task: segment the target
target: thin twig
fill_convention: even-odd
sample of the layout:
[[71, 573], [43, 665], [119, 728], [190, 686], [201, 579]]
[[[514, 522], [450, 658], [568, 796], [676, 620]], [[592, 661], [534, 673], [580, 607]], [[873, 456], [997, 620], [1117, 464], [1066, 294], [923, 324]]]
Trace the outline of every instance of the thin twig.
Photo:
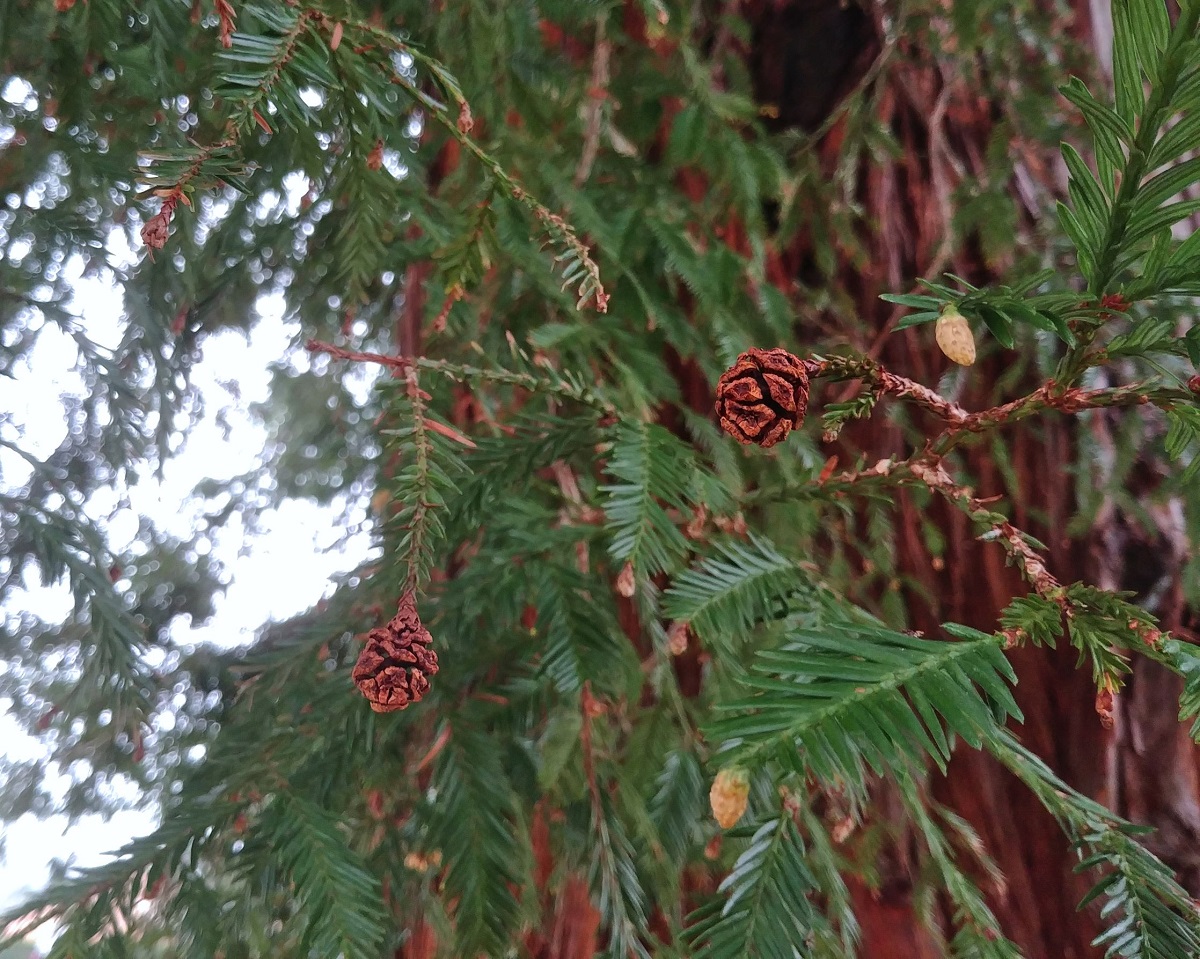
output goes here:
[[984, 432], [1019, 421], [1046, 410], [1054, 410], [1070, 415], [1093, 409], [1146, 405], [1152, 405], [1169, 410], [1174, 404], [1193, 402], [1194, 398], [1188, 390], [1170, 388], [1148, 389], [1144, 383], [1101, 389], [1087, 390], [1077, 387], [1061, 389], [1052, 381], [1024, 396], [1005, 404], [971, 414], [964, 423], [951, 426], [931, 442], [929, 448], [936, 455], [944, 455], [964, 441], [967, 436]]
[[445, 724], [442, 729], [429, 749], [423, 757], [414, 768], [414, 772], [419, 773], [429, 766], [445, 747], [448, 743], [451, 737], [451, 725]]
[[324, 353], [340, 359], [356, 362], [376, 363], [400, 370], [405, 370], [414, 364], [414, 360], [405, 357], [388, 355], [373, 352], [351, 351], [326, 342], [311, 339], [306, 342], [306, 348], [309, 352], [318, 353]]
[[598, 17], [590, 81], [587, 93], [587, 103], [584, 109], [585, 121], [584, 145], [574, 177], [574, 185], [578, 188], [587, 181], [598, 154], [603, 115], [603, 105], [608, 96], [609, 64], [612, 45], [606, 36], [607, 15]]
[[907, 467], [915, 477], [957, 506], [974, 520], [990, 527], [982, 538], [999, 541], [1018, 563], [1025, 577], [1040, 595], [1056, 599], [1061, 585], [1049, 571], [1042, 556], [1028, 544], [1022, 531], [1006, 520], [996, 520], [997, 514], [986, 508], [985, 502], [975, 497], [970, 489], [955, 483], [939, 460], [916, 460]]
[[876, 361], [865, 357], [836, 357], [816, 358], [803, 361], [810, 378], [824, 377], [836, 380], [862, 379], [875, 393], [890, 394], [909, 401], [928, 410], [954, 426], [964, 426], [972, 417], [966, 410], [927, 387], [914, 381], [890, 372]]
[[988, 508], [991, 499], [976, 497], [970, 488], [955, 483], [939, 457], [924, 453], [917, 457], [899, 461], [884, 459], [863, 470], [832, 474], [816, 484], [834, 495], [852, 491], [872, 481], [883, 481], [892, 486], [919, 484], [940, 494], [979, 524], [988, 527], [980, 539], [1000, 542], [1012, 557], [1017, 560], [1024, 575], [1038, 593], [1058, 601], [1060, 585], [1048, 569], [1043, 558], [1026, 540], [1026, 535], [1001, 515]]
[[[306, 343], [307, 351], [315, 353], [324, 353], [346, 361], [373, 363], [404, 371], [415, 369], [437, 373], [456, 382], [480, 380], [537, 392], [547, 393], [591, 407], [606, 417], [614, 417], [619, 413], [614, 405], [583, 384], [555, 376], [541, 378], [532, 374], [501, 369], [489, 369], [463, 364], [456, 364], [423, 356], [407, 357], [348, 350], [323, 341], [311, 339]], [[528, 362], [528, 357], [521, 353], [521, 357]]]
[[1176, 404], [1195, 401], [1189, 390], [1170, 388], [1148, 389], [1145, 383], [1089, 390], [1078, 387], [1062, 388], [1052, 380], [1023, 396], [1004, 404], [971, 413], [922, 384], [890, 372], [875, 360], [865, 356], [835, 357], [813, 357], [802, 361], [810, 378], [822, 377], [838, 381], [860, 379], [874, 392], [905, 399], [933, 413], [947, 422], [946, 428], [928, 444], [926, 455], [942, 456], [960, 444], [967, 436], [984, 432], [1019, 421], [1046, 410], [1054, 410], [1070, 415], [1093, 409], [1151, 404], [1167, 410]]
[[581, 749], [586, 780], [593, 808], [593, 813], [598, 824], [603, 823], [603, 806], [595, 766], [591, 725], [593, 716], [599, 704], [592, 694], [589, 681], [584, 683], [581, 700], [582, 723], [580, 737]]

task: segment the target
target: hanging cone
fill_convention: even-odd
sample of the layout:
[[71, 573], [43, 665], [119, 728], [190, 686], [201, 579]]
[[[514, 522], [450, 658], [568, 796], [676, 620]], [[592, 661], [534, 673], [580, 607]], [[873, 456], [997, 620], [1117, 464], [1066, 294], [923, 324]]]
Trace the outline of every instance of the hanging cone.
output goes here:
[[416, 609], [414, 596], [410, 593], [401, 600], [398, 611], [385, 627], [372, 629], [352, 673], [353, 680], [375, 712], [388, 712], [402, 709], [422, 698], [429, 688], [429, 678], [438, 671], [438, 657], [431, 647], [432, 637], [422, 624]]

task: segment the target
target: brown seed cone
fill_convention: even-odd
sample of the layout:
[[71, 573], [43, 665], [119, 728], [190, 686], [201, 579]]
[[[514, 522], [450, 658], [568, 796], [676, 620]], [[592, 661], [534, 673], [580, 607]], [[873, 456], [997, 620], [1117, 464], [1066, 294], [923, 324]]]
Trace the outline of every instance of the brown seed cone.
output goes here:
[[780, 348], [765, 350], [753, 348], [739, 356], [737, 362], [720, 377], [717, 386], [716, 409], [722, 428], [741, 443], [770, 447], [785, 439], [792, 428], [800, 425], [804, 419], [809, 395], [809, 379], [802, 360]]
[[422, 624], [416, 609], [414, 598], [409, 594], [401, 600], [397, 614], [382, 628], [372, 629], [352, 673], [353, 680], [375, 712], [388, 712], [402, 709], [422, 698], [429, 688], [429, 677], [438, 672], [438, 657], [431, 647], [432, 637]]
[[163, 202], [159, 211], [144, 224], [141, 231], [141, 236], [144, 243], [152, 249], [162, 249], [167, 243], [170, 233], [170, 225], [178, 200], [178, 196], [168, 196]]

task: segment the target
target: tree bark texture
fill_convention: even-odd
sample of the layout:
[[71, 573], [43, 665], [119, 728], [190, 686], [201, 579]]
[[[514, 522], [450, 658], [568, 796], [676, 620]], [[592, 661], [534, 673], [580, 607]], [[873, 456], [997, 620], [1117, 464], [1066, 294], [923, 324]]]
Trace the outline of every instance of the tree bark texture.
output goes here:
[[[755, 28], [748, 56], [761, 101], [782, 105], [776, 123], [826, 133], [820, 147], [831, 164], [839, 144], [838, 103], [863, 79], [880, 84], [878, 114], [903, 148], [893, 160], [876, 157], [859, 167], [858, 197], [872, 226], [867, 265], [844, 263], [838, 282], [852, 297], [869, 332], [854, 345], [918, 381], [935, 385], [950, 365], [925, 330], [884, 336], [897, 315], [877, 294], [911, 289], [915, 278], [950, 271], [977, 284], [1004, 279], [1004, 263], [986, 262], [975, 237], [953, 238], [951, 191], [967, 178], [987, 178], [988, 140], [1006, 104], [988, 99], [921, 52], [922, 37], [899, 38], [907, 56], [868, 77], [884, 43], [880, 15], [834, 0], [761, 1], [745, 5]], [[1200, 893], [1200, 770], [1197, 750], [1176, 715], [1181, 683], [1155, 664], [1140, 661], [1118, 699], [1113, 730], [1104, 731], [1094, 710], [1095, 688], [1071, 648], [1019, 650], [1011, 655], [1020, 679], [1015, 693], [1026, 718], [1018, 734], [1072, 785], [1129, 818], [1158, 828], [1148, 844], [1173, 867], [1193, 894]], [[1080, 432], [1089, 429], [1093, 443], [1111, 445], [1116, 417], [1136, 414], [1106, 412], [1084, 421], [1053, 415], [1004, 433], [1012, 480], [1006, 480], [991, 445], [978, 444], [964, 454], [965, 480], [982, 496], [1006, 494], [1016, 523], [1048, 544], [1050, 570], [1063, 582], [1086, 581], [1109, 589], [1128, 589], [1181, 638], [1194, 638], [1195, 613], [1185, 608], [1179, 578], [1187, 547], [1179, 504], [1155, 496], [1162, 464], [1139, 462], [1130, 477], [1153, 525], [1106, 501], [1091, 531], [1068, 537], [1077, 480], [1066, 468], [1080, 462]], [[1095, 957], [1096, 916], [1075, 911], [1090, 882], [1071, 873], [1075, 860], [1055, 822], [1023, 787], [986, 755], [960, 748], [946, 777], [935, 780], [935, 796], [973, 823], [1005, 878], [989, 891], [1002, 927], [1031, 959]], [[997, 547], [977, 542], [964, 514], [940, 501], [920, 505], [904, 491], [894, 501], [896, 572], [915, 628], [931, 630], [950, 620], [992, 631], [1002, 608], [1028, 589]], [[878, 889], [858, 888], [857, 904], [864, 935], [861, 953], [874, 959], [914, 959], [939, 954], [935, 944], [912, 919], [913, 866], [901, 838], [880, 868], [884, 880]], [[1060, 190], [1056, 154], [1040, 145], [1013, 143], [1009, 190], [1029, 229], [1038, 211], [1029, 188]], [[1012, 377], [1008, 358], [994, 355], [971, 368], [961, 402], [974, 410], [1037, 385], [1036, 370]], [[842, 458], [908, 455], [900, 429], [878, 415], [842, 435]], [[1106, 62], [1111, 29], [1100, 6], [1082, 0], [1062, 25], [1063, 35], [1095, 51], [1095, 61]], [[811, 277], [814, 239], [801, 232], [779, 256], [783, 276]], [[942, 556], [931, 556], [922, 527], [933, 521], [947, 541]], [[1147, 435], [1158, 426], [1148, 417], [1143, 425]]]
[[[952, 272], [977, 284], [1012, 279], [1004, 254], [988, 260], [976, 235], [956, 235], [954, 190], [965, 182], [997, 176], [989, 142], [1009, 105], [941, 65], [923, 36], [902, 36], [892, 45], [904, 54], [888, 59], [884, 10], [867, 0], [733, 0], [753, 29], [745, 44], [720, 27], [713, 2], [712, 60], [733, 50], [743, 56], [772, 127], [812, 133], [822, 174], [832, 175], [846, 135], [845, 106], [864, 89], [873, 89], [875, 115], [902, 147], [892, 159], [875, 152], [857, 163], [854, 180], [867, 227], [855, 239], [870, 255], [851, 257], [826, 233], [822, 208], [782, 247], [768, 251], [767, 276], [779, 286], [826, 284], [850, 300], [863, 325], [844, 334], [848, 344], [921, 383], [935, 385], [951, 365], [935, 346], [928, 328], [890, 333], [903, 311], [878, 300], [879, 293], [910, 291], [917, 278]], [[1026, 721], [1016, 732], [1069, 783], [1127, 817], [1159, 828], [1150, 843], [1194, 893], [1200, 893], [1200, 766], [1196, 749], [1176, 717], [1180, 684], [1153, 664], [1140, 662], [1118, 699], [1112, 731], [1100, 726], [1091, 676], [1065, 641], [1059, 650], [1025, 648], [1009, 654], [1020, 678], [1015, 692]], [[1005, 494], [1015, 524], [1047, 543], [1050, 571], [1060, 580], [1131, 590], [1179, 637], [1193, 638], [1197, 614], [1184, 608], [1178, 573], [1185, 548], [1178, 505], [1154, 500], [1160, 465], [1146, 462], [1135, 471], [1155, 528], [1107, 503], [1091, 531], [1068, 536], [1077, 479], [1066, 468], [1080, 462], [1081, 430], [1096, 444], [1111, 443], [1114, 418], [1139, 414], [1105, 411], [1085, 422], [1052, 413], [1004, 431], [1005, 471], [990, 444], [964, 450], [961, 479], [982, 496]], [[1027, 790], [988, 756], [963, 748], [933, 785], [934, 796], [972, 823], [1004, 877], [996, 883], [977, 873], [1005, 932], [1030, 959], [1091, 959], [1097, 926], [1095, 910], [1081, 915], [1075, 908], [1092, 883], [1071, 871], [1077, 860], [1056, 823]], [[914, 628], [930, 631], [950, 620], [992, 632], [1002, 609], [1028, 588], [997, 546], [978, 543], [969, 520], [942, 500], [921, 503], [907, 490], [897, 492], [893, 512], [896, 581]], [[873, 814], [894, 836], [873, 863], [879, 883], [851, 882], [862, 932], [860, 955], [874, 959], [934, 959], [942, 949], [913, 913], [920, 852], [905, 828], [897, 799], [881, 786]], [[572, 877], [543, 903], [547, 927], [532, 931], [526, 947], [540, 959], [593, 955], [599, 920], [578, 877]], [[1046, 194], [1064, 192], [1065, 180], [1054, 147], [1030, 142], [1011, 145], [1012, 169], [999, 171], [1019, 212], [1016, 245], [1032, 237]], [[958, 402], [978, 410], [1040, 385], [1035, 368], [1012, 370], [1012, 354], [990, 354], [971, 367]], [[851, 424], [828, 452], [850, 462], [861, 453], [873, 459], [908, 456], [912, 438], [878, 410], [870, 420]], [[1105, 64], [1112, 31], [1103, 2], [1077, 0], [1055, 28]], [[668, 355], [684, 403], [706, 415], [713, 410], [713, 386], [694, 363]], [[426, 275], [410, 271], [396, 326], [401, 352], [419, 351], [420, 333], [410, 318], [420, 312]], [[803, 356], [807, 341], [843, 331], [828, 317], [807, 314], [797, 323], [794, 343], [780, 344]], [[629, 42], [652, 45], [639, 3], [628, 0], [620, 27]], [[702, 669], [693, 649], [675, 663], [683, 695], [698, 693]], [[541, 811], [533, 828], [540, 887], [552, 867]], [[830, 280], [816, 265], [821, 244], [838, 249], [838, 273]], [[694, 201], [706, 193], [704, 178], [682, 171], [677, 187]], [[695, 895], [714, 890], [718, 877], [692, 871], [684, 884]], [[723, 239], [746, 254], [744, 231], [731, 218]], [[946, 541], [940, 556], [931, 555], [924, 527], [934, 524]], [[631, 638], [644, 639], [631, 603], [620, 617]], [[848, 398], [854, 387], [827, 387], [813, 404]], [[665, 144], [678, 104], [665, 102], [661, 138]], [[472, 418], [465, 404], [450, 419], [463, 426]], [[663, 410], [663, 424], [683, 430], [676, 413]], [[932, 23], [928, 29], [946, 40], [949, 25]], [[571, 59], [582, 64], [587, 50], [577, 43]], [[420, 941], [401, 953], [419, 956]]]

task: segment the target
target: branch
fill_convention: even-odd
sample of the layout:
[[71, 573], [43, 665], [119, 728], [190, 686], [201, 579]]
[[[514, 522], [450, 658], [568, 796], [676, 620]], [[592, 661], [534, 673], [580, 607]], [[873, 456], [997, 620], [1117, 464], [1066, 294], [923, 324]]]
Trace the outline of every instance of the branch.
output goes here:
[[1061, 588], [1059, 582], [1048, 570], [1042, 557], [1026, 542], [1026, 534], [1002, 517], [986, 508], [985, 501], [975, 497], [969, 488], [955, 484], [940, 460], [915, 460], [908, 467], [913, 476], [960, 508], [975, 521], [988, 526], [989, 530], [980, 538], [986, 540], [998, 540], [1018, 563], [1025, 577], [1040, 595], [1058, 602]]
[[311, 353], [324, 353], [340, 359], [358, 363], [373, 363], [390, 367], [402, 372], [415, 365], [415, 360], [409, 357], [389, 355], [366, 351], [351, 351], [332, 344], [314, 339], [309, 339], [306, 343], [306, 349]]
[[391, 82], [401, 87], [415, 101], [427, 108], [434, 120], [481, 163], [494, 179], [512, 198], [526, 207], [538, 219], [554, 241], [567, 250], [556, 259], [567, 262], [564, 271], [565, 285], [577, 284], [579, 309], [590, 299], [599, 313], [606, 313], [609, 296], [602, 285], [598, 266], [591, 257], [589, 247], [581, 241], [569, 224], [530, 194], [513, 179], [500, 163], [485, 151], [470, 134], [475, 124], [468, 103], [449, 74], [439, 64], [427, 57], [418, 55], [410, 46], [383, 29], [358, 21], [347, 21], [348, 25], [372, 37], [381, 44], [416, 57], [429, 69], [459, 106], [458, 117], [452, 117], [445, 106], [425, 93], [408, 77], [392, 67]]
[[1148, 390], [1144, 383], [1104, 389], [1086, 390], [1076, 387], [1061, 389], [1053, 380], [1029, 394], [1006, 404], [973, 414], [964, 426], [967, 431], [979, 432], [1022, 419], [1046, 409], [1052, 409], [1071, 415], [1090, 409], [1110, 407], [1153, 404], [1164, 406], [1176, 401], [1190, 399], [1189, 393], [1182, 390]]
[[[171, 184], [151, 184], [147, 194], [163, 197], [163, 203], [158, 213], [145, 223], [141, 233], [143, 241], [152, 249], [161, 249], [167, 240], [169, 224], [179, 199], [191, 207], [188, 190], [208, 162], [223, 152], [231, 150], [238, 145], [240, 128], [252, 120], [269, 134], [273, 132], [258, 109], [279, 79], [284, 69], [294, 56], [301, 37], [312, 20], [324, 20], [324, 15], [318, 11], [306, 10], [298, 14], [292, 27], [281, 37], [278, 51], [263, 71], [262, 80], [246, 98], [239, 103], [237, 111], [226, 121], [222, 138], [197, 151], [189, 167]], [[152, 159], [167, 159], [148, 152], [142, 156]]]
[[[343, 360], [379, 364], [405, 373], [411, 368], [437, 373], [457, 382], [479, 380], [528, 390], [532, 392], [548, 393], [590, 407], [606, 417], [617, 416], [617, 411], [613, 404], [578, 380], [563, 377], [546, 365], [547, 377], [539, 377], [532, 374], [502, 369], [487, 369], [466, 364], [456, 364], [423, 356], [407, 357], [368, 352], [351, 351], [323, 341], [309, 339], [305, 348], [312, 353], [324, 353]], [[513, 345], [515, 353], [523, 359], [529, 358]], [[449, 437], [461, 443], [459, 437]]]
[[1093, 390], [1063, 386], [1052, 380], [1028, 394], [1002, 405], [971, 413], [926, 386], [891, 372], [869, 357], [813, 357], [802, 361], [810, 378], [824, 377], [836, 381], [861, 379], [871, 392], [879, 396], [889, 394], [913, 403], [947, 422], [947, 427], [928, 447], [933, 456], [942, 456], [957, 446], [969, 435], [989, 431], [1024, 419], [1048, 409], [1072, 415], [1091, 409], [1148, 405], [1170, 410], [1175, 404], [1195, 402], [1195, 396], [1190, 390], [1170, 388], [1148, 389], [1145, 383]]
[[1008, 521], [1006, 517], [987, 508], [989, 500], [975, 497], [971, 488], [956, 484], [946, 470], [940, 457], [927, 452], [911, 459], [898, 461], [885, 459], [862, 471], [849, 471], [819, 479], [817, 485], [823, 489], [830, 489], [835, 496], [852, 490], [866, 483], [882, 481], [894, 486], [920, 484], [938, 493], [959, 508], [974, 521], [988, 528], [979, 538], [984, 541], [999, 541], [1017, 562], [1027, 580], [1039, 594], [1062, 604], [1061, 585], [1047, 569], [1044, 559], [1027, 541], [1027, 535]]
[[612, 45], [606, 36], [607, 16], [602, 16], [597, 21], [596, 34], [590, 82], [587, 92], [588, 101], [584, 109], [585, 117], [585, 128], [584, 145], [574, 178], [574, 185], [578, 188], [587, 181], [598, 154], [603, 115], [603, 104], [608, 95], [608, 86], [610, 77], [609, 63]]
[[969, 421], [972, 416], [966, 410], [927, 387], [914, 381], [890, 372], [875, 360], [865, 357], [849, 357], [836, 356], [825, 358], [815, 357], [802, 361], [810, 378], [824, 377], [837, 381], [862, 379], [872, 391], [880, 395], [889, 394], [910, 401], [952, 424], [960, 427]]

